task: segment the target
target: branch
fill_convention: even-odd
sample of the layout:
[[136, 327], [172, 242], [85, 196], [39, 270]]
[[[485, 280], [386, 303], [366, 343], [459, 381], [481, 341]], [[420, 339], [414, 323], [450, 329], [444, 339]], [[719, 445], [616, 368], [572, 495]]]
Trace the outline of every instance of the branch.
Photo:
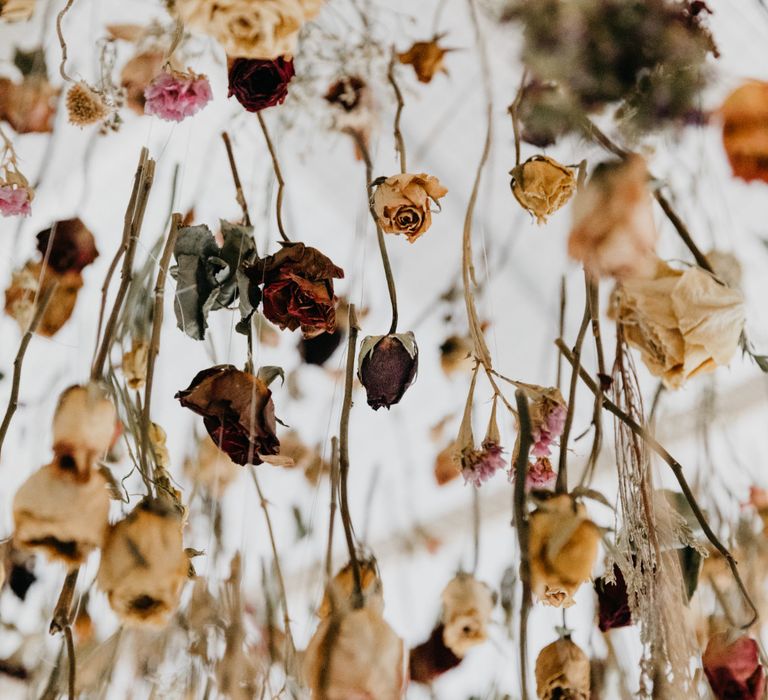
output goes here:
[[284, 242], [291, 242], [285, 231], [282, 219], [282, 206], [285, 184], [274, 147], [265, 122], [261, 112], [257, 112], [257, 117], [267, 145], [272, 160], [274, 173], [278, 183], [278, 189], [276, 203], [276, 217], [279, 232]]

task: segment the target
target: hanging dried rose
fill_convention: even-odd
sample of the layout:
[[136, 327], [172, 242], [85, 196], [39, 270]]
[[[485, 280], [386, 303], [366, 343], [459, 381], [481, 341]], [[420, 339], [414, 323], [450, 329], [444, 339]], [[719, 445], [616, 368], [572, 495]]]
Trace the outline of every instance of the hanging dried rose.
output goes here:
[[416, 42], [405, 52], [397, 54], [401, 64], [410, 65], [414, 68], [418, 81], [429, 84], [437, 72], [447, 73], [444, 63], [445, 54], [452, 50], [441, 47], [438, 43], [444, 35], [437, 35], [429, 41], [422, 41]]
[[190, 69], [185, 72], [168, 69], [162, 72], [154, 78], [145, 90], [145, 114], [155, 115], [164, 120], [178, 122], [197, 113], [211, 101], [212, 95], [210, 84], [205, 75], [195, 73]]
[[543, 502], [530, 516], [530, 530], [529, 553], [531, 565], [531, 585], [533, 593], [546, 604], [558, 607], [569, 607], [574, 604], [573, 596], [582, 583], [590, 579], [593, 566], [597, 556], [600, 532], [597, 526], [588, 519], [584, 505], [576, 502], [569, 494], [559, 494]]
[[573, 206], [573, 221], [568, 243], [569, 256], [583, 263], [587, 271], [596, 276], [611, 276], [621, 279], [652, 276], [656, 265], [655, 248], [658, 236], [653, 216], [652, 200], [648, 185], [649, 176], [644, 159], [638, 155], [633, 155], [625, 160], [602, 163], [595, 170], [588, 184], [577, 193]]
[[487, 630], [495, 603], [492, 592], [486, 584], [475, 579], [471, 574], [459, 573], [447, 584], [441, 595], [443, 607], [442, 620], [444, 628], [442, 637], [446, 647], [459, 657], [462, 658], [470, 648], [487, 640]]
[[434, 628], [428, 640], [410, 650], [409, 657], [410, 681], [425, 684], [432, 683], [434, 679], [456, 667], [461, 663], [462, 658], [447, 647], [444, 641], [444, 626], [441, 622]]
[[71, 85], [66, 97], [66, 106], [70, 123], [76, 126], [83, 127], [104, 120], [108, 115], [109, 111], [102, 95], [96, 91], [83, 81]]
[[262, 298], [264, 316], [282, 329], [294, 330], [300, 327], [305, 337], [313, 337], [324, 332], [334, 332], [336, 325], [335, 305], [337, 300], [334, 295], [333, 278], [344, 278], [344, 272], [318, 250], [300, 243], [285, 243], [277, 253], [244, 265], [244, 270], [250, 281], [249, 296], [253, 299]]
[[431, 201], [438, 202], [448, 191], [436, 177], [422, 173], [420, 174], [399, 174], [386, 178], [378, 184], [373, 196], [373, 205], [379, 224], [384, 232], [394, 234], [404, 234], [411, 244], [430, 228], [432, 221], [430, 207]]
[[[346, 613], [354, 607], [354, 594], [355, 588], [353, 568], [351, 562], [337, 572], [324, 593], [321, 604], [317, 611], [318, 617], [323, 618], [333, 614]], [[384, 603], [382, 586], [375, 559], [359, 560], [359, 569], [361, 581], [361, 588], [364, 606], [383, 615]]]
[[727, 633], [717, 633], [710, 638], [702, 658], [704, 671], [715, 697], [719, 700], [760, 700], [764, 697], [766, 685], [765, 669], [760, 665], [758, 643], [747, 635], [737, 636]]
[[234, 481], [240, 473], [239, 468], [226, 453], [219, 449], [215, 443], [206, 437], [198, 441], [196, 454], [184, 461], [184, 471], [190, 479], [201, 486], [209, 493], [215, 496], [221, 497], [228, 485]]
[[275, 433], [275, 423], [274, 406], [269, 388], [262, 380], [231, 365], [218, 365], [197, 373], [187, 390], [178, 391], [175, 397], [183, 406], [203, 416], [206, 429], [214, 443], [239, 465], [263, 463], [262, 456], [279, 454], [279, 442]]
[[238, 102], [249, 112], [258, 112], [266, 108], [282, 104], [288, 95], [288, 85], [295, 74], [293, 59], [282, 57], [272, 60], [252, 59], [242, 58], [230, 59], [228, 78], [229, 82], [228, 97], [235, 96]]
[[388, 408], [399, 402], [416, 377], [418, 366], [418, 349], [413, 333], [409, 331], [405, 333], [391, 334], [383, 336], [367, 336], [361, 344], [358, 361], [358, 376], [366, 391], [368, 405], [377, 410], [382, 407]]
[[731, 93], [720, 108], [720, 112], [723, 122], [723, 144], [734, 175], [748, 182], [756, 180], [768, 181], [768, 82], [749, 81]]
[[181, 591], [189, 570], [189, 562], [183, 547], [182, 528], [182, 517], [178, 509], [165, 501], [145, 499], [124, 519], [111, 526], [105, 539], [96, 583], [107, 594], [111, 608], [125, 624], [163, 625], [177, 608]]
[[613, 581], [609, 581], [605, 575], [595, 580], [594, 585], [598, 600], [598, 617], [600, 630], [604, 632], [613, 629], [624, 627], [632, 624], [632, 617], [630, 608], [626, 583], [622, 573], [618, 566], [613, 564]]
[[652, 374], [661, 378], [667, 388], [679, 388], [690, 378], [698, 374], [714, 371], [717, 366], [727, 365], [737, 351], [745, 320], [744, 299], [740, 291], [722, 285], [708, 273], [696, 267], [678, 272], [659, 260], [654, 277], [647, 279], [626, 280], [614, 290], [609, 315], [621, 323], [628, 342], [640, 351], [643, 362]]
[[50, 133], [53, 128], [53, 124], [56, 111], [56, 102], [60, 89], [51, 86], [44, 74], [40, 75], [35, 74], [24, 78], [21, 83], [14, 83], [6, 78], [0, 78], [0, 120], [6, 120], [18, 134], [37, 133]]
[[47, 264], [58, 273], [75, 272], [79, 273], [87, 266], [91, 264], [99, 255], [93, 235], [79, 218], [58, 221], [55, 225], [55, 233], [51, 242], [51, 234], [53, 227], [43, 230], [37, 234], [37, 249], [43, 257], [47, 259]]
[[576, 189], [576, 182], [572, 168], [562, 165], [553, 159], [539, 154], [530, 158], [510, 171], [512, 193], [523, 208], [535, 217], [538, 224], [545, 224], [548, 217], [567, 203]]
[[44, 552], [49, 559], [60, 561], [73, 566], [83, 563], [90, 552], [101, 546], [108, 525], [109, 495], [104, 477], [99, 472], [85, 473], [78, 472], [71, 460], [61, 456], [31, 475], [18, 490], [13, 500], [14, 540], [19, 547]]
[[120, 83], [125, 92], [126, 104], [131, 110], [140, 115], [145, 114], [145, 90], [156, 76], [160, 73], [165, 62], [165, 57], [162, 51], [150, 49], [136, 54], [126, 62], [121, 72]]
[[535, 674], [537, 686], [537, 695], [540, 700], [590, 700], [590, 662], [584, 651], [568, 638], [564, 637], [543, 648], [536, 659]]

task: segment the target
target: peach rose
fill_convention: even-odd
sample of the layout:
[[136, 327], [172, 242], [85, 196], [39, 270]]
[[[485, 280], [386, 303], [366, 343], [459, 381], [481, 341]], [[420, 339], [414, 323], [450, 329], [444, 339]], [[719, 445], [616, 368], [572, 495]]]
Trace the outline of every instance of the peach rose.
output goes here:
[[386, 178], [377, 187], [373, 197], [373, 205], [379, 224], [384, 232], [394, 234], [404, 234], [411, 244], [431, 227], [430, 199], [436, 202], [449, 191], [442, 186], [437, 178], [426, 174], [411, 174], [405, 173]]

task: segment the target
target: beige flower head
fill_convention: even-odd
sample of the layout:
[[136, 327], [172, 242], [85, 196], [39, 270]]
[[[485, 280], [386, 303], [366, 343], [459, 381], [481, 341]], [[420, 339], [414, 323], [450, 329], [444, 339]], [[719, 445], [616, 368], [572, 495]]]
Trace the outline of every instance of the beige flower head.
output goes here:
[[535, 217], [538, 224], [544, 224], [549, 216], [566, 204], [575, 191], [576, 183], [572, 168], [562, 165], [553, 159], [546, 156], [538, 155], [530, 158], [510, 171], [512, 193], [523, 208]]
[[425, 174], [409, 174], [405, 173], [386, 178], [378, 184], [373, 196], [373, 205], [379, 224], [384, 232], [394, 234], [404, 234], [411, 244], [431, 227], [430, 201], [436, 202], [449, 191], [442, 186], [436, 177]]
[[698, 268], [690, 268], [683, 271], [674, 270], [662, 261], [658, 261], [655, 275], [648, 279], [625, 280], [614, 291], [609, 315], [622, 324], [627, 341], [641, 352], [642, 360], [653, 375], [661, 378], [667, 388], [679, 388], [690, 378], [701, 373], [714, 371], [717, 366], [727, 365], [736, 352], [745, 320], [744, 300], [741, 292], [723, 285], [708, 273]]
[[487, 629], [490, 622], [494, 603], [493, 593], [486, 584], [477, 580], [470, 574], [460, 573], [447, 584], [442, 594], [443, 611], [442, 615], [443, 629], [443, 642], [456, 656], [463, 657], [470, 648], [484, 642], [488, 635]]
[[108, 109], [101, 95], [96, 92], [83, 80], [71, 86], [66, 97], [66, 106], [70, 123], [81, 127], [93, 124], [102, 120], [108, 115]]
[[582, 583], [590, 579], [593, 566], [597, 556], [600, 533], [598, 527], [587, 518], [584, 505], [576, 502], [569, 494], [561, 494], [543, 502], [530, 516], [530, 530], [529, 553], [531, 565], [531, 585], [534, 594], [546, 604], [556, 607], [569, 607], [574, 604], [573, 596]]
[[585, 652], [566, 636], [543, 648], [536, 659], [535, 672], [537, 688], [537, 695], [540, 700], [552, 700], [563, 698], [570, 700], [590, 700], [590, 661]]
[[576, 194], [573, 205], [573, 222], [568, 242], [569, 255], [582, 263], [587, 271], [596, 276], [610, 276], [621, 279], [653, 276], [656, 264], [655, 246], [658, 236], [653, 216], [652, 201], [648, 185], [649, 176], [644, 159], [634, 154], [625, 161], [606, 163], [597, 168], [589, 183]]
[[399, 63], [413, 66], [418, 80], [423, 83], [430, 83], [437, 72], [447, 73], [444, 63], [444, 56], [451, 50], [440, 47], [439, 42], [442, 36], [436, 36], [432, 40], [415, 42], [406, 52], [398, 54]]

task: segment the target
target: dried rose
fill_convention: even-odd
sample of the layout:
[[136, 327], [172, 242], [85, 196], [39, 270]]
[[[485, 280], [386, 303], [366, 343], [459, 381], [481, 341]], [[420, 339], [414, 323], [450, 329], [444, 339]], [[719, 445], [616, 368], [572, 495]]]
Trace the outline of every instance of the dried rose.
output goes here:
[[50, 133], [53, 128], [53, 124], [56, 111], [56, 99], [59, 93], [59, 88], [53, 87], [44, 76], [35, 75], [25, 78], [21, 83], [16, 84], [6, 78], [0, 78], [0, 120], [6, 120], [18, 134], [35, 133]]
[[441, 623], [435, 627], [428, 640], [410, 650], [409, 661], [410, 681], [425, 684], [431, 683], [434, 679], [456, 667], [461, 663], [462, 658], [447, 647], [443, 639], [444, 635], [444, 625]]
[[534, 594], [545, 603], [557, 607], [569, 607], [574, 604], [573, 595], [582, 583], [590, 579], [592, 569], [597, 555], [600, 532], [596, 525], [587, 518], [584, 504], [576, 503], [569, 494], [559, 494], [543, 502], [530, 516], [530, 530], [529, 553], [531, 565], [531, 584]]
[[351, 134], [355, 139], [356, 157], [361, 160], [363, 155], [360, 149], [360, 141], [367, 146], [370, 138], [370, 133], [375, 120], [373, 100], [370, 89], [365, 81], [357, 76], [345, 76], [332, 83], [325, 95], [325, 99], [332, 107], [333, 127], [339, 131]]
[[576, 189], [576, 182], [572, 168], [562, 165], [553, 159], [546, 156], [539, 155], [530, 158], [510, 171], [512, 193], [523, 208], [534, 216], [538, 224], [545, 224], [548, 217], [567, 203]]
[[446, 646], [461, 659], [470, 648], [487, 640], [487, 630], [495, 603], [493, 595], [489, 587], [469, 574], [459, 573], [447, 584], [441, 595], [443, 607], [442, 622], [444, 626], [443, 639]]
[[54, 226], [37, 233], [37, 248], [49, 266], [58, 273], [75, 272], [79, 273], [99, 256], [93, 235], [79, 218], [58, 221], [55, 225], [55, 233], [51, 242], [51, 236]]
[[731, 93], [720, 108], [720, 112], [723, 122], [723, 144], [734, 175], [748, 182], [756, 180], [768, 181], [768, 82], [749, 81]]
[[630, 608], [626, 583], [622, 573], [618, 566], [613, 564], [613, 581], [609, 581], [605, 575], [595, 580], [594, 585], [598, 600], [598, 622], [600, 630], [604, 632], [613, 629], [624, 627], [632, 624], [632, 617]]
[[[318, 617], [323, 618], [333, 614], [338, 614], [352, 610], [355, 603], [354, 598], [355, 584], [353, 568], [351, 562], [338, 571], [325, 590], [321, 604], [317, 611]], [[377, 565], [375, 559], [369, 559], [358, 562], [361, 581], [361, 589], [363, 597], [363, 605], [382, 614], [384, 607], [384, 603], [381, 580], [379, 576]]]
[[136, 113], [142, 116], [145, 112], [145, 90], [156, 76], [160, 73], [165, 62], [165, 56], [162, 51], [154, 50], [147, 50], [133, 56], [124, 66], [121, 73], [120, 83], [125, 92], [126, 105]]
[[282, 57], [272, 60], [237, 58], [230, 61], [228, 76], [229, 84], [228, 97], [235, 96], [238, 102], [249, 112], [258, 112], [266, 108], [282, 104], [288, 95], [288, 85], [295, 74], [293, 59]]
[[300, 327], [305, 337], [313, 337], [324, 332], [334, 332], [336, 325], [335, 302], [333, 279], [345, 276], [343, 270], [334, 265], [331, 260], [316, 249], [299, 242], [284, 245], [277, 253], [247, 264], [243, 267], [250, 281], [250, 297], [256, 300], [261, 293], [264, 316], [282, 329], [294, 330]]
[[564, 637], [543, 648], [536, 659], [535, 674], [537, 685], [537, 695], [540, 700], [590, 700], [590, 662], [584, 651], [568, 638]]
[[337, 305], [336, 316], [337, 323], [334, 332], [326, 332], [311, 338], [302, 337], [298, 344], [300, 354], [305, 363], [320, 366], [324, 365], [338, 347], [346, 334], [348, 310], [346, 300], [340, 299]]
[[621, 323], [628, 342], [640, 350], [643, 361], [652, 374], [661, 378], [667, 388], [679, 388], [690, 378], [698, 374], [713, 371], [716, 367], [728, 364], [736, 352], [745, 320], [744, 299], [741, 292], [722, 285], [708, 273], [696, 267], [678, 272], [659, 260], [654, 276], [649, 279], [626, 280], [614, 290], [609, 315]]
[[90, 125], [105, 119], [108, 115], [109, 111], [101, 94], [96, 91], [83, 81], [73, 84], [66, 95], [66, 106], [70, 123], [80, 127]]
[[418, 367], [418, 349], [413, 333], [409, 331], [405, 333], [391, 334], [384, 336], [367, 336], [361, 344], [358, 363], [358, 376], [366, 391], [368, 405], [377, 410], [382, 407], [389, 408], [400, 401], [405, 392], [415, 379]]
[[415, 42], [406, 52], [397, 54], [401, 64], [410, 65], [414, 68], [418, 81], [429, 84], [437, 72], [447, 73], [444, 63], [444, 56], [451, 50], [440, 47], [439, 42], [443, 35], [437, 35], [432, 40]]
[[377, 186], [373, 196], [373, 205], [379, 224], [384, 232], [394, 234], [404, 234], [411, 244], [431, 227], [430, 201], [436, 202], [449, 191], [442, 186], [437, 178], [426, 174], [411, 174], [403, 173], [386, 178]]
[[148, 86], [145, 91], [145, 113], [157, 116], [164, 120], [179, 122], [201, 110], [212, 98], [210, 83], [205, 75], [197, 74], [190, 69], [186, 72], [170, 70], [161, 72]]
[[649, 176], [644, 159], [636, 154], [625, 160], [601, 164], [595, 171], [589, 183], [576, 194], [573, 206], [573, 221], [568, 243], [569, 256], [582, 262], [587, 271], [596, 276], [611, 276], [622, 279], [652, 276], [656, 265], [655, 247], [658, 236], [653, 216], [651, 195], [648, 186]]
[[766, 685], [765, 671], [759, 660], [759, 648], [757, 642], [746, 635], [735, 637], [727, 633], [717, 633], [710, 638], [702, 659], [705, 674], [717, 700], [761, 700], [764, 696]]
[[214, 443], [239, 465], [263, 463], [262, 455], [274, 455], [279, 453], [279, 442], [275, 433], [275, 423], [274, 406], [269, 388], [262, 380], [231, 365], [218, 365], [197, 373], [187, 389], [177, 392], [176, 397], [183, 406], [203, 416], [206, 429]]

